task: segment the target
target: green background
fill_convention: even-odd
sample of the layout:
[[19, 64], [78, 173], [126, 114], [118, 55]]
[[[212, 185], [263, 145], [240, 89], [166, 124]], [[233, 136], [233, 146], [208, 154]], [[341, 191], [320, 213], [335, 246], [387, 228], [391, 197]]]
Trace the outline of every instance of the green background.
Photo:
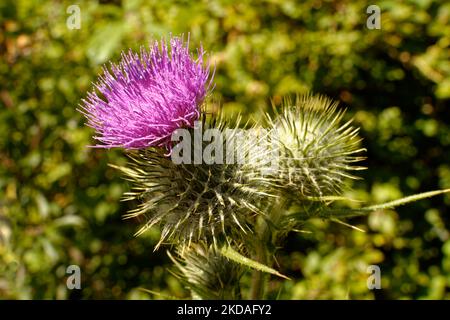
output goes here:
[[[343, 1], [308, 0], [232, 1], [57, 1], [3, 0], [0, 4], [0, 298], [29, 299], [43, 298], [74, 299], [162, 298], [138, 289], [146, 288], [179, 298], [188, 298], [188, 292], [168, 271], [171, 265], [164, 248], [152, 252], [159, 235], [155, 229], [138, 238], [132, 237], [140, 222], [133, 220], [122, 221], [121, 215], [136, 204], [120, 202], [121, 194], [130, 187], [107, 163], [123, 164], [126, 160], [121, 150], [88, 149], [93, 133], [76, 109], [107, 60], [118, 61], [121, 50], [147, 45], [150, 39], [190, 32], [192, 50], [202, 43], [216, 65], [216, 85], [213, 96], [230, 115], [238, 111], [257, 121], [272, 102], [279, 106], [283, 96], [310, 91], [326, 94], [341, 101], [360, 128], [368, 158], [364, 164], [370, 168], [361, 174], [364, 179], [354, 184], [350, 196], [372, 203], [390, 200], [414, 193], [450, 187], [450, 2], [429, 0]], [[449, 196], [440, 196], [390, 211], [372, 213], [366, 218], [351, 219], [350, 223], [365, 229], [365, 233], [320, 220], [312, 220], [304, 228], [312, 233], [291, 234], [276, 256], [280, 271], [294, 280], [285, 282], [271, 277], [268, 298], [292, 299], [450, 299], [450, 245]], [[82, 290], [67, 290], [66, 266], [79, 264], [82, 274]], [[382, 290], [367, 290], [367, 265], [381, 266]], [[376, 3], [381, 9], [381, 30], [368, 30], [366, 7]], [[81, 10], [81, 29], [67, 29], [67, 6], [77, 3]]]

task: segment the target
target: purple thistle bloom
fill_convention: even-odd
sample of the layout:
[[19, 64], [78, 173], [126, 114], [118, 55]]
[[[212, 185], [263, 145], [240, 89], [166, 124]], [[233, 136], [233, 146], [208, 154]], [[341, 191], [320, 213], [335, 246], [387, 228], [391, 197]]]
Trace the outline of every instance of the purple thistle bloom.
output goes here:
[[155, 146], [171, 148], [170, 143], [172, 133], [177, 129], [183, 127], [193, 127], [194, 123], [200, 117], [200, 107], [212, 85], [213, 73], [210, 77], [209, 67], [203, 65], [204, 48], [197, 49], [198, 55], [196, 60], [189, 54], [189, 37], [185, 44], [182, 37], [175, 37], [170, 39], [170, 53], [166, 42], [162, 40], [160, 46], [156, 40], [150, 47], [150, 52], [141, 47], [140, 55], [131, 51], [122, 54], [122, 58], [118, 66], [111, 63], [110, 70], [103, 66], [103, 74], [95, 85], [99, 92], [94, 89], [83, 102], [80, 112], [84, 114], [87, 119], [87, 125], [95, 129], [97, 134], [94, 138], [100, 142], [96, 147], [110, 148], [115, 147], [122, 147], [128, 149], [137, 149]]

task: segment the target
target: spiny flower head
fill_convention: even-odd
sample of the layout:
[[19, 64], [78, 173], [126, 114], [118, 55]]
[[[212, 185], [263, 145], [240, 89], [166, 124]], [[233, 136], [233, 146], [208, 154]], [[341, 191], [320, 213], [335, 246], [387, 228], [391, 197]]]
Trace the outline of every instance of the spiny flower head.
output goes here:
[[189, 39], [185, 43], [182, 37], [172, 37], [170, 41], [170, 48], [163, 39], [160, 44], [156, 41], [151, 45], [149, 51], [142, 47], [139, 55], [131, 51], [122, 54], [122, 58], [119, 64], [111, 64], [110, 69], [103, 67], [103, 74], [95, 85], [96, 90], [90, 92], [81, 107], [81, 111], [87, 119], [87, 125], [95, 129], [97, 134], [94, 138], [99, 141], [98, 147], [110, 148], [115, 147], [122, 147], [126, 149], [137, 149], [152, 146], [162, 146], [170, 148], [170, 137], [175, 130], [182, 127], [192, 127], [195, 120], [199, 118], [202, 104], [211, 86], [213, 77], [203, 62], [204, 50], [199, 48], [197, 60], [189, 53]]
[[[216, 117], [206, 119], [207, 115], [201, 115], [204, 130], [211, 128], [217, 129], [221, 132], [226, 128], [232, 131], [229, 138], [220, 141], [226, 153], [234, 150], [229, 145], [234, 145], [239, 153], [249, 159], [243, 165], [237, 162], [229, 163], [216, 163], [208, 164], [204, 161], [198, 164], [192, 163], [176, 163], [169, 157], [164, 156], [163, 151], [159, 148], [150, 148], [129, 153], [131, 162], [125, 167], [117, 167], [133, 185], [133, 189], [125, 194], [124, 200], [136, 200], [140, 202], [136, 209], [131, 210], [125, 217], [130, 218], [142, 216], [146, 218], [146, 222], [137, 233], [138, 236], [153, 226], [159, 226], [161, 230], [161, 238], [156, 248], [164, 242], [178, 244], [182, 247], [188, 247], [193, 243], [203, 241], [208, 244], [218, 244], [235, 242], [252, 233], [253, 223], [256, 216], [262, 212], [258, 209], [261, 202], [268, 201], [269, 196], [262, 191], [261, 182], [249, 173], [257, 159], [264, 157], [253, 141], [243, 140], [239, 144], [232, 141], [238, 136], [235, 132], [240, 129], [236, 127], [226, 127], [225, 123]], [[204, 141], [203, 150], [206, 144]]]
[[194, 299], [206, 299], [221, 300], [240, 299], [241, 297], [239, 282], [244, 272], [242, 266], [230, 260], [224, 256], [213, 246], [208, 246], [203, 243], [199, 243], [191, 246], [192, 247], [182, 249], [178, 248], [176, 259], [169, 254], [169, 256], [176, 265], [177, 269], [174, 273], [190, 290]]
[[304, 95], [298, 97], [294, 105], [288, 99], [280, 114], [273, 119], [269, 119], [273, 132], [273, 137], [278, 141], [280, 150], [279, 169], [274, 176], [277, 186], [293, 195], [296, 199], [319, 198], [340, 194], [346, 178], [357, 178], [349, 172], [366, 169], [353, 164], [365, 158], [356, 155], [366, 149], [358, 147], [361, 139], [357, 136], [359, 129], [351, 126], [351, 121], [340, 123], [346, 110], [337, 110], [337, 103], [325, 97], [321, 96]]

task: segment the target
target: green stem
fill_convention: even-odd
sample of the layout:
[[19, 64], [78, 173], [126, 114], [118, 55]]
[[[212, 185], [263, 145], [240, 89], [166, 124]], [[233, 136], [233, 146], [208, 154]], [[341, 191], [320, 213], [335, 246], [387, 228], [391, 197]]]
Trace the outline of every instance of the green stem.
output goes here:
[[[258, 222], [257, 234], [259, 239], [255, 244], [254, 253], [253, 259], [261, 264], [268, 265], [267, 242], [269, 234], [269, 231], [266, 223], [263, 219], [259, 219]], [[254, 270], [252, 274], [251, 290], [250, 295], [250, 300], [260, 300], [264, 298], [265, 288], [267, 277], [266, 273], [256, 270]]]
[[[253, 300], [259, 300], [264, 298], [264, 296], [266, 277], [267, 277], [265, 273], [254, 269], [252, 276], [251, 290], [250, 299]], [[254, 259], [256, 261], [266, 265], [267, 256], [263, 245], [258, 245], [256, 249], [256, 253]]]
[[[262, 264], [270, 267], [271, 265], [269, 250], [274, 244], [272, 243], [274, 240], [267, 223], [262, 216], [258, 218], [256, 231], [258, 239], [254, 246], [254, 254], [252, 259]], [[254, 270], [252, 275], [250, 299], [255, 300], [259, 300], [264, 299], [265, 289], [268, 276], [266, 273], [260, 271]], [[270, 210], [270, 217], [272, 222], [277, 224], [285, 204], [285, 201], [279, 201], [274, 204]]]

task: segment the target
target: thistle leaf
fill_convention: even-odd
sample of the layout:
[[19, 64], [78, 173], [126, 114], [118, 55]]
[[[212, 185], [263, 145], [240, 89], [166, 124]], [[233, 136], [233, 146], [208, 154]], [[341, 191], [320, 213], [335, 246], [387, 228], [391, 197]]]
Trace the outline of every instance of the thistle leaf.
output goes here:
[[391, 209], [409, 203], [428, 198], [446, 193], [450, 193], [450, 189], [444, 189], [442, 190], [437, 190], [431, 191], [409, 196], [403, 198], [380, 204], [355, 209], [345, 208], [329, 208], [325, 209], [319, 213], [319, 217], [324, 218], [347, 218], [357, 216], [362, 216], [378, 210]]
[[146, 293], [161, 297], [162, 299], [169, 300], [178, 300], [180, 299], [176, 297], [171, 295], [167, 295], [159, 292], [144, 288], [138, 288], [138, 290]]
[[361, 202], [361, 200], [358, 200], [342, 196], [324, 196], [316, 197], [306, 196], [305, 199], [310, 201], [325, 202], [342, 201]]
[[448, 193], [450, 192], [450, 189], [445, 189], [441, 190], [438, 190], [430, 191], [414, 195], [409, 196], [399, 199], [382, 204], [379, 204], [364, 208], [367, 210], [371, 210], [374, 211], [376, 210], [393, 208], [399, 206], [412, 202], [432, 197], [438, 195]]
[[353, 225], [347, 223], [338, 219], [334, 218], [330, 220], [332, 221], [345, 226], [358, 231], [365, 233], [366, 231]]
[[221, 254], [231, 260], [248, 267], [253, 269], [271, 274], [275, 275], [282, 278], [290, 280], [290, 278], [267, 266], [263, 264], [246, 257], [242, 255], [229, 246], [225, 246], [220, 249]]

